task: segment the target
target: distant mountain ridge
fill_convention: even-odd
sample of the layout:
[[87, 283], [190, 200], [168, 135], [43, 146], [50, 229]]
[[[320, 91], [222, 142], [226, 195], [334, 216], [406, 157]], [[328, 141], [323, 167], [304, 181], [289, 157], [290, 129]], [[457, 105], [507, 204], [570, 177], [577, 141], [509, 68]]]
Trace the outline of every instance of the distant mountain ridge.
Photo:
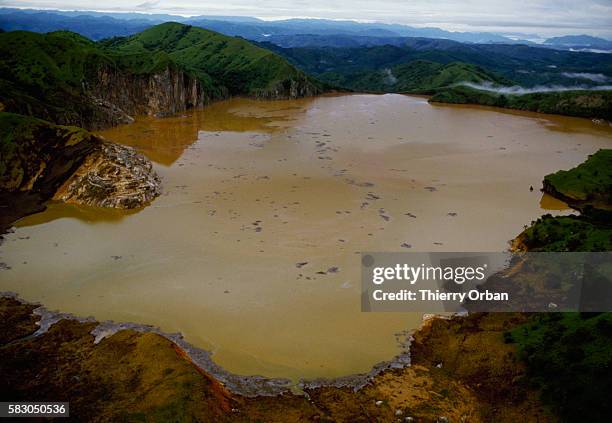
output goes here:
[[550, 38], [544, 41], [544, 45], [559, 48], [578, 50], [605, 51], [612, 52], [612, 41], [601, 38], [584, 35], [571, 35], [567, 36], [557, 37]]
[[553, 37], [548, 39], [544, 41], [544, 44], [558, 45], [573, 46], [589, 46], [597, 48], [601, 47], [608, 48], [612, 48], [612, 41], [597, 37], [586, 35], [569, 35], [567, 36]]
[[[268, 41], [284, 47], [353, 47], [383, 45], [399, 45], [403, 38], [413, 37], [422, 38], [443, 39], [472, 44], [519, 44], [566, 50], [570, 49], [597, 52], [612, 52], [612, 42], [601, 38], [578, 35], [551, 38], [540, 44], [524, 39], [487, 32], [454, 32], [432, 27], [412, 27], [407, 25], [378, 23], [364, 23], [346, 20], [306, 19], [291, 19], [268, 21], [253, 17], [233, 16], [198, 16], [188, 17], [173, 15], [126, 12], [65, 11], [7, 8], [0, 8], [0, 28], [6, 31], [17, 30], [27, 30], [37, 32], [50, 32], [60, 30], [66, 30], [79, 33], [93, 40], [99, 40], [112, 37], [132, 35], [158, 24], [168, 22], [177, 22], [207, 29], [231, 36], [236, 36], [259, 42]], [[534, 37], [533, 33], [524, 37]]]
[[260, 41], [272, 36], [304, 35], [344, 35], [378, 37], [421, 37], [450, 39], [461, 42], [474, 43], [530, 43], [524, 40], [515, 41], [511, 38], [488, 32], [453, 32], [435, 28], [420, 28], [397, 24], [365, 23], [319, 19], [291, 19], [275, 21], [265, 21], [257, 18], [233, 16], [204, 16], [186, 17], [162, 14], [124, 13], [81, 11], [35, 10], [10, 8], [0, 8], [0, 28], [7, 30], [29, 30], [37, 32], [48, 32], [58, 30], [68, 30], [79, 33], [95, 40], [116, 36], [130, 35], [143, 30], [148, 26], [170, 21], [199, 26], [225, 34]]

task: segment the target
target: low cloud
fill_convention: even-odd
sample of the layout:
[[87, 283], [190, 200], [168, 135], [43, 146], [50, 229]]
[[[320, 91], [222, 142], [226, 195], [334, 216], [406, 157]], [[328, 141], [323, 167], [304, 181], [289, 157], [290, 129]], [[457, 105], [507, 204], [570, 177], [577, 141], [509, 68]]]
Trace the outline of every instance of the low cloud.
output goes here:
[[566, 72], [562, 73], [562, 75], [568, 78], [572, 78], [585, 79], [590, 80], [594, 82], [603, 83], [610, 81], [610, 78], [603, 74], [599, 73], [600, 74], [586, 73], [573, 73]]
[[493, 92], [500, 94], [512, 94], [517, 95], [538, 93], [588, 90], [603, 91], [612, 90], [612, 85], [589, 86], [585, 85], [564, 86], [559, 85], [536, 86], [528, 88], [522, 87], [517, 85], [513, 86], [497, 86], [491, 83], [480, 83], [478, 84], [470, 82], [463, 82], [456, 85], [465, 86], [479, 90]]

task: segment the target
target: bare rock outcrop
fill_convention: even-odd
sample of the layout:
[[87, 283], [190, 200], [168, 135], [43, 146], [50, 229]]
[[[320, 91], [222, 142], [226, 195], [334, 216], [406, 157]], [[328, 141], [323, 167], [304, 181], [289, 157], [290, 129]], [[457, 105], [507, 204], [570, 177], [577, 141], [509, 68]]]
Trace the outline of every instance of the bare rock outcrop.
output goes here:
[[161, 194], [161, 182], [159, 177], [153, 169], [150, 161], [132, 148], [108, 142], [102, 141], [97, 149], [88, 156], [82, 164], [62, 186], [57, 191], [53, 199], [65, 202], [100, 207], [106, 207], [128, 209], [142, 207]]

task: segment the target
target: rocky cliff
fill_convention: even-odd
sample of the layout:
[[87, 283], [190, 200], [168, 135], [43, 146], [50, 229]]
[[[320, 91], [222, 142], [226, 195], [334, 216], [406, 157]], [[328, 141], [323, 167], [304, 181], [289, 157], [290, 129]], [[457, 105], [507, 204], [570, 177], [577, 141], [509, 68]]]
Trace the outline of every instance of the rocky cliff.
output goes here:
[[100, 66], [92, 77], [84, 85], [84, 92], [99, 112], [94, 115], [91, 120], [83, 125], [90, 129], [108, 127], [123, 123], [129, 123], [134, 115], [151, 115], [161, 117], [175, 114], [193, 107], [203, 107], [210, 99], [210, 93], [206, 92], [200, 81], [175, 66], [169, 65], [164, 68], [153, 73], [135, 74], [114, 66]]

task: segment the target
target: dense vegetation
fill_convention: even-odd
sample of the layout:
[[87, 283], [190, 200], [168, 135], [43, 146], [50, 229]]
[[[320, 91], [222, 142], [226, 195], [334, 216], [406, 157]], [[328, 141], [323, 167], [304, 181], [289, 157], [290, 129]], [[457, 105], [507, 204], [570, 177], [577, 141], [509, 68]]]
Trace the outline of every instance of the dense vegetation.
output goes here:
[[600, 422], [607, 421], [612, 411], [612, 404], [609, 400], [609, 396], [612, 391], [612, 313], [550, 313], [537, 315], [530, 324], [518, 328], [511, 332], [507, 339], [517, 343], [521, 354], [528, 364], [530, 381], [542, 389], [543, 399], [563, 421], [572, 422], [581, 421]]
[[179, 65], [174, 62], [165, 53], [153, 53], [125, 55], [103, 50], [99, 45], [75, 33], [61, 31], [43, 35], [24, 31], [17, 31], [0, 34], [0, 101], [4, 110], [34, 116], [57, 123], [91, 127], [95, 126], [94, 122], [107, 120], [106, 115], [113, 105], [101, 105], [92, 89], [98, 81], [100, 70], [105, 69], [132, 79], [149, 76], [167, 69], [179, 70]]
[[582, 216], [562, 216], [554, 217], [549, 214], [541, 217], [537, 220], [520, 235], [519, 241], [531, 251], [612, 251], [612, 225], [604, 225], [600, 222], [595, 222]]
[[538, 112], [544, 113], [612, 120], [612, 91], [595, 91], [591, 90], [571, 91], [542, 92], [523, 94], [503, 94], [492, 91], [476, 89], [465, 86], [455, 86], [447, 89], [438, 91], [429, 101], [436, 102], [462, 104], [475, 104]]
[[[529, 382], [541, 391], [544, 402], [564, 421], [606, 421], [612, 411], [612, 405], [608, 399], [612, 390], [612, 313], [549, 313], [532, 315], [531, 322], [505, 334], [506, 341], [516, 343], [522, 358], [527, 364]], [[595, 221], [583, 216], [558, 216], [546, 215], [536, 221], [519, 237], [524, 245], [528, 246], [529, 251], [612, 251], [612, 226], [609, 221]], [[606, 274], [610, 275], [609, 268]]]
[[464, 44], [448, 40], [416, 38], [409, 38], [400, 45], [391, 45], [349, 48], [313, 47], [283, 48], [267, 42], [259, 44], [284, 56], [295, 65], [325, 81], [338, 74], [347, 75], [359, 72], [380, 70], [417, 60], [424, 60], [444, 64], [459, 62], [478, 66], [524, 86], [530, 86], [546, 84], [555, 85], [589, 85], [597, 83], [579, 74], [600, 74], [612, 80], [612, 56], [606, 54], [567, 52], [519, 45], [483, 44]]
[[587, 161], [570, 170], [561, 170], [557, 172], [546, 176], [544, 180], [544, 189], [553, 195], [561, 198], [574, 206], [582, 208], [586, 206], [596, 208], [609, 209], [612, 204], [612, 149], [602, 149], [589, 157]]
[[85, 82], [97, 66], [113, 64], [112, 59], [99, 51], [93, 43], [76, 34], [61, 32], [44, 35], [20, 31], [0, 34], [0, 101], [3, 105], [3, 109], [36, 116], [50, 120], [78, 122], [80, 116], [89, 115], [95, 112], [87, 101], [81, 97], [83, 80]]

